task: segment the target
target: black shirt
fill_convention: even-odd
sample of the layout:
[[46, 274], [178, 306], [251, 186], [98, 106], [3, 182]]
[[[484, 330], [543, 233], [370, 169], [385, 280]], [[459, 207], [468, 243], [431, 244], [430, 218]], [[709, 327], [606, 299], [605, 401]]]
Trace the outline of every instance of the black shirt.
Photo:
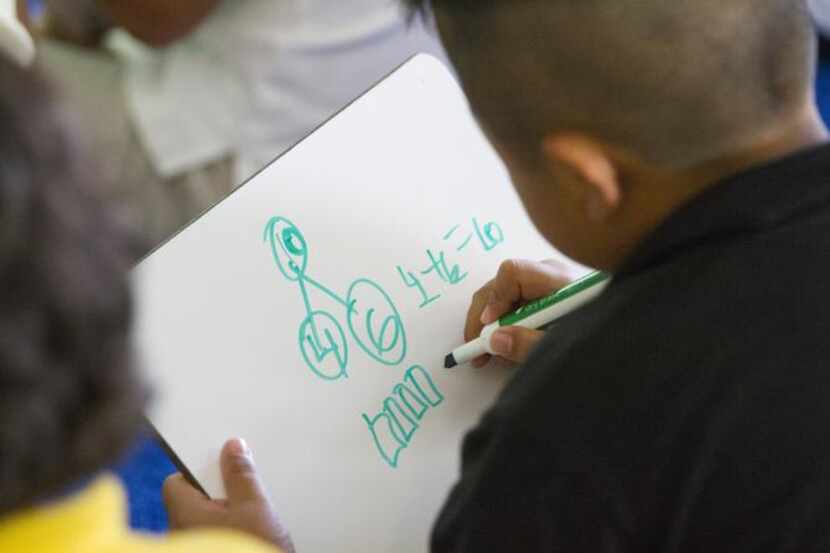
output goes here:
[[452, 492], [433, 532], [433, 553], [536, 552], [591, 553], [615, 552], [716, 553], [830, 551], [830, 146], [812, 149], [726, 179], [672, 215], [626, 262], [602, 297], [556, 325], [463, 444], [462, 478]]

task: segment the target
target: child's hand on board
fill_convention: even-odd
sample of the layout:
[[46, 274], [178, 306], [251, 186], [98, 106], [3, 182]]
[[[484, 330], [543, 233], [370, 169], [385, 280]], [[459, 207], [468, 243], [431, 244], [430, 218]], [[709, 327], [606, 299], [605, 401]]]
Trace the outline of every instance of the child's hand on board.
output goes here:
[[163, 489], [164, 499], [169, 515], [171, 529], [178, 530], [197, 528], [225, 528], [241, 531], [260, 538], [276, 546], [284, 553], [296, 553], [291, 538], [281, 523], [258, 477], [251, 452], [243, 440], [235, 439], [226, 442], [221, 454], [221, 469], [228, 498], [224, 500], [211, 500], [189, 484], [181, 474], [172, 475], [165, 481]]
[[[512, 259], [502, 263], [495, 278], [491, 280], [475, 293], [468, 311], [464, 335], [467, 342], [478, 338], [484, 326], [494, 322], [504, 315], [531, 301], [550, 294], [570, 283], [572, 279], [565, 265], [555, 260], [535, 261]], [[516, 363], [524, 363], [530, 352], [543, 336], [545, 332], [519, 327], [505, 327], [495, 332], [491, 339], [491, 346], [499, 356]], [[490, 355], [484, 355], [471, 362], [476, 367], [482, 367], [489, 361]]]

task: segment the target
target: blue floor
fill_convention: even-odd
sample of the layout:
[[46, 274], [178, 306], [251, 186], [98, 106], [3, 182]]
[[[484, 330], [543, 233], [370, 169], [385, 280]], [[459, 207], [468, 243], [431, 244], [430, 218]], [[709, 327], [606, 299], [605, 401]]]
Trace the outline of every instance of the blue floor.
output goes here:
[[168, 457], [155, 441], [147, 438], [140, 440], [125, 462], [116, 468], [116, 473], [120, 476], [128, 491], [129, 501], [130, 523], [133, 528], [153, 532], [165, 532], [168, 528], [167, 515], [161, 499], [161, 486], [166, 477], [175, 471], [175, 467]]
[[817, 78], [816, 87], [819, 107], [824, 120], [830, 124], [830, 58], [820, 64]]
[[[173, 464], [159, 446], [153, 440], [145, 439], [138, 444], [125, 463], [116, 470], [128, 488], [131, 524], [134, 528], [154, 532], [164, 532], [168, 527], [167, 517], [162, 503], [160, 490], [164, 479], [175, 470]], [[825, 121], [830, 121], [830, 58], [821, 64], [817, 81], [817, 87], [820, 109]]]

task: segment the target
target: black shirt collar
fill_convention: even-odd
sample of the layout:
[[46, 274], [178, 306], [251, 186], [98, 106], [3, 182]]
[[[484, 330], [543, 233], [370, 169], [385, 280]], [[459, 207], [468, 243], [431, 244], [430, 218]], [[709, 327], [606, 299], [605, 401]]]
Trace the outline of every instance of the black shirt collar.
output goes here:
[[830, 144], [823, 144], [762, 165], [755, 166], [727, 178], [707, 189], [673, 214], [640, 244], [616, 273], [617, 279], [639, 272], [703, 241], [777, 226], [797, 215], [830, 203]]

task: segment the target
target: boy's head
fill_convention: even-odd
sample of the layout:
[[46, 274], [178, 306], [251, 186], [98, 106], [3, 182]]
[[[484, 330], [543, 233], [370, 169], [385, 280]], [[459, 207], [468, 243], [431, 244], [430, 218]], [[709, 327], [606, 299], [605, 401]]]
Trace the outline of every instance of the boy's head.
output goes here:
[[95, 174], [77, 146], [77, 138], [65, 128], [55, 100], [42, 80], [0, 54], [0, 516], [62, 492], [67, 486], [94, 473], [113, 460], [134, 437], [146, 394], [132, 371], [130, 339], [131, 300], [128, 283], [132, 240], [96, 199]]
[[[812, 25], [802, 0], [433, 0], [432, 5], [440, 33], [479, 120], [510, 168], [517, 187], [538, 227], [560, 249], [589, 264], [613, 269], [626, 245], [620, 234], [633, 238], [658, 222], [660, 217], [691, 193], [679, 189], [700, 187], [701, 177], [711, 177], [728, 162], [736, 162], [764, 144], [774, 143], [814, 116], [811, 91], [815, 46]], [[405, 0], [411, 8], [426, 9], [427, 0]], [[677, 190], [660, 190], [655, 181], [670, 181]]]

